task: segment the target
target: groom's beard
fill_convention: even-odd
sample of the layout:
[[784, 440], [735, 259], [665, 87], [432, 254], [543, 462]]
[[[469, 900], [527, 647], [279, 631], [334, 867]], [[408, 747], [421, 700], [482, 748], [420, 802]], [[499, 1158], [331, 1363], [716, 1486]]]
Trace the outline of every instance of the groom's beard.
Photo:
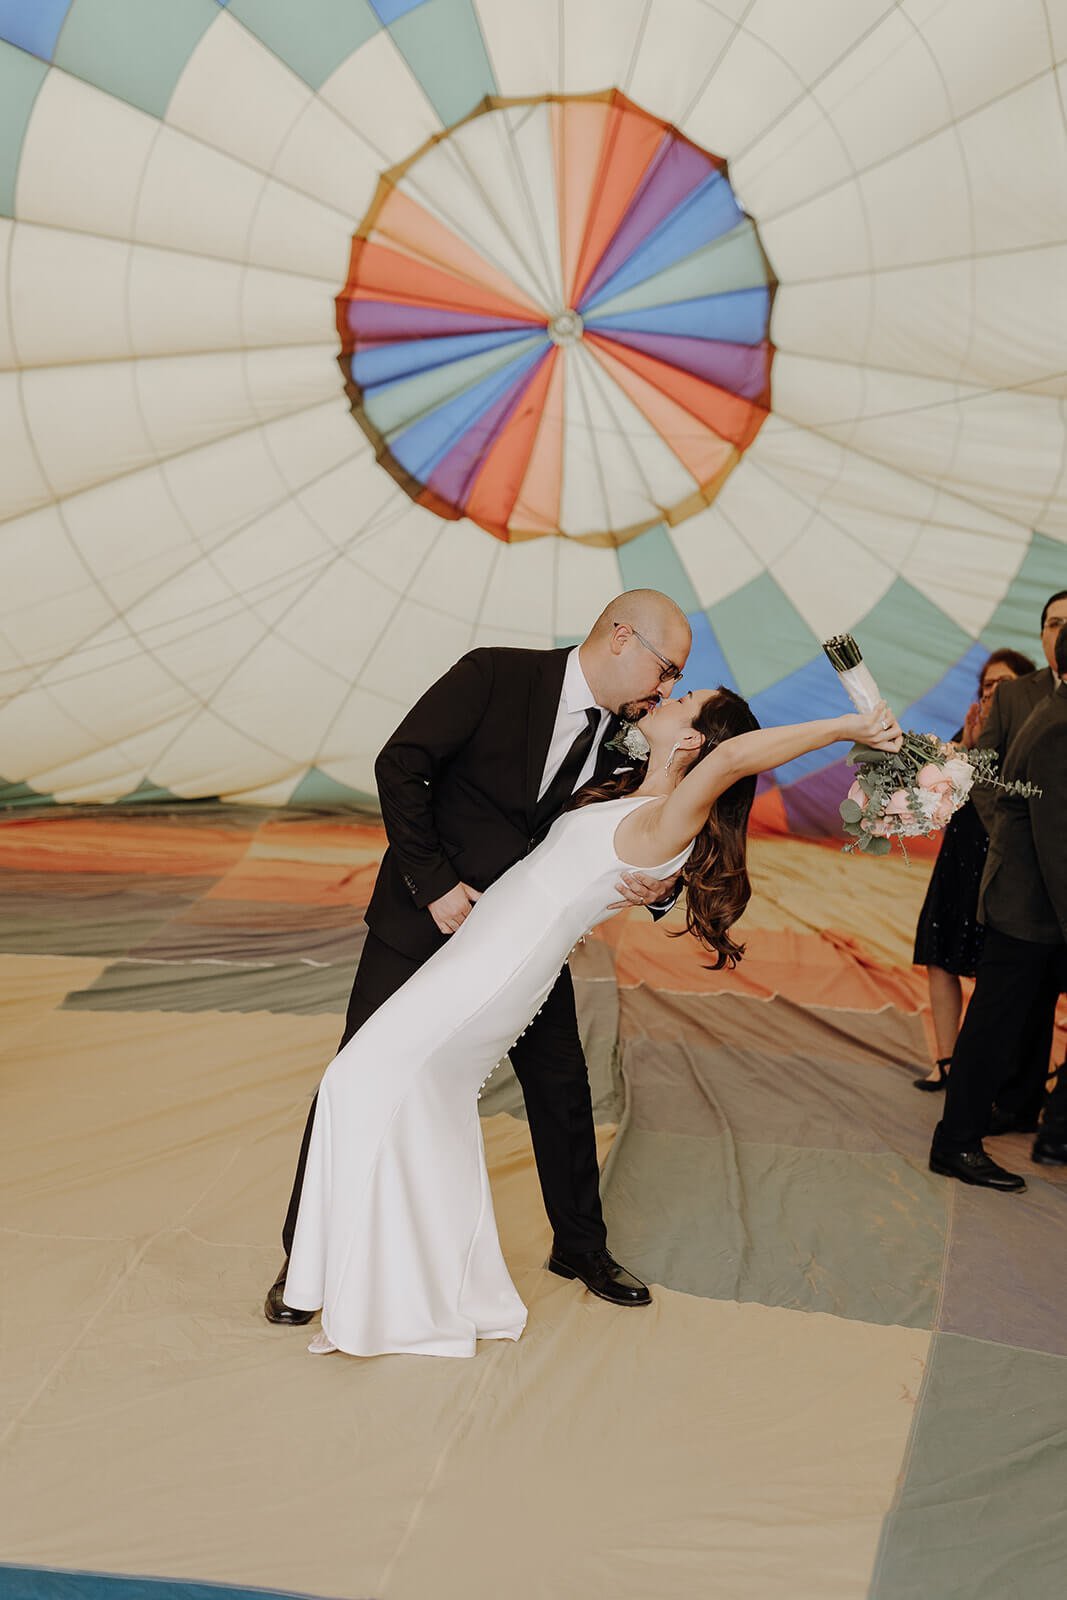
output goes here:
[[637, 723], [644, 717], [653, 706], [659, 703], [659, 696], [625, 703], [620, 706], [618, 716], [624, 721], [632, 724]]

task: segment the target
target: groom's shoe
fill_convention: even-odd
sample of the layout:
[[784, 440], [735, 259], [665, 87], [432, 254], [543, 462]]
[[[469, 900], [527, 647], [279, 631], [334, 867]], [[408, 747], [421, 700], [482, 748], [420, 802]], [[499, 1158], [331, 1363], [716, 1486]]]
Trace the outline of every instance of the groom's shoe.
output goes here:
[[641, 1306], [650, 1304], [652, 1298], [648, 1287], [614, 1260], [607, 1248], [586, 1252], [570, 1252], [554, 1247], [547, 1264], [551, 1272], [568, 1279], [578, 1279], [594, 1294], [615, 1305]]
[[285, 1304], [283, 1296], [287, 1277], [288, 1259], [286, 1257], [275, 1281], [268, 1292], [264, 1305], [264, 1313], [267, 1320], [272, 1323], [296, 1326], [304, 1326], [312, 1320], [314, 1312], [293, 1308]]

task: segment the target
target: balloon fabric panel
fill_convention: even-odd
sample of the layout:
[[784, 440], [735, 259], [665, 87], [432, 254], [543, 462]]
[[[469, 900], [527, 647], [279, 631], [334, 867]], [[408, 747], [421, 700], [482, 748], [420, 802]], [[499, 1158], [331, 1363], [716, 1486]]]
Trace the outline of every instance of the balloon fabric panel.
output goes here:
[[[837, 708], [818, 640], [853, 630], [897, 712], [944, 736], [959, 727], [987, 652], [1010, 644], [1038, 661], [1041, 604], [1067, 584], [1064, 271], [1062, 39], [1041, 0], [1017, 0], [1010, 30], [977, 30], [968, 0], [927, 9], [827, 0], [815, 30], [791, 7], [710, 8], [693, 0], [589, 0], [538, 8], [513, 0], [230, 0], [47, 0], [0, 4], [0, 225], [9, 293], [0, 305], [0, 420], [6, 444], [0, 512], [0, 804], [214, 796], [259, 802], [374, 800], [373, 757], [414, 698], [462, 652], [480, 644], [569, 644], [620, 588], [649, 584], [673, 595], [694, 627], [686, 684], [734, 683], [768, 722]], [[776, 826], [834, 834], [848, 775], [834, 749], [763, 779], [757, 810]]]

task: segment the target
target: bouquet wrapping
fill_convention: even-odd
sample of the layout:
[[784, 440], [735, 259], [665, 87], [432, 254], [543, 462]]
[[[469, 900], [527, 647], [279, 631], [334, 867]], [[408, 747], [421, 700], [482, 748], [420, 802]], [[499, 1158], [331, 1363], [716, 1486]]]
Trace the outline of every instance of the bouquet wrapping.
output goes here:
[[841, 683], [856, 709], [861, 713], [873, 711], [882, 698], [873, 676], [864, 661], [854, 638], [848, 634], [835, 636], [824, 643], [822, 648], [837, 672]]
[[[1029, 796], [1041, 793], [1029, 783], [1001, 783], [996, 776], [997, 756], [992, 750], [970, 750], [945, 742], [933, 733], [919, 734], [907, 730], [899, 752], [888, 753], [860, 745], [853, 746], [847, 758], [857, 775], [839, 809], [848, 842], [843, 847], [846, 851], [861, 850], [871, 854], [888, 854], [895, 839], [906, 856], [905, 839], [941, 831], [967, 800], [975, 782], [995, 785], [1006, 793]], [[853, 704], [861, 713], [873, 710], [882, 697], [853, 637], [846, 634], [829, 639], [822, 646]]]

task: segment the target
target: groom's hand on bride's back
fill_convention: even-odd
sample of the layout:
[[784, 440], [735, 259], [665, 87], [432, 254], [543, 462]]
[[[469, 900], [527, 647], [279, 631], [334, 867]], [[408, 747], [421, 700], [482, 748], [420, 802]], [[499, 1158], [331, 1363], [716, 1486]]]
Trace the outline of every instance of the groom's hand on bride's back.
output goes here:
[[455, 932], [469, 914], [474, 903], [481, 897], [482, 893], [461, 882], [446, 894], [429, 903], [427, 907], [438, 929], [442, 934], [449, 935]]
[[621, 909], [631, 906], [655, 906], [672, 903], [679, 891], [679, 873], [668, 879], [658, 879], [637, 871], [630, 871], [622, 874], [616, 884], [620, 899], [611, 903], [607, 910]]

